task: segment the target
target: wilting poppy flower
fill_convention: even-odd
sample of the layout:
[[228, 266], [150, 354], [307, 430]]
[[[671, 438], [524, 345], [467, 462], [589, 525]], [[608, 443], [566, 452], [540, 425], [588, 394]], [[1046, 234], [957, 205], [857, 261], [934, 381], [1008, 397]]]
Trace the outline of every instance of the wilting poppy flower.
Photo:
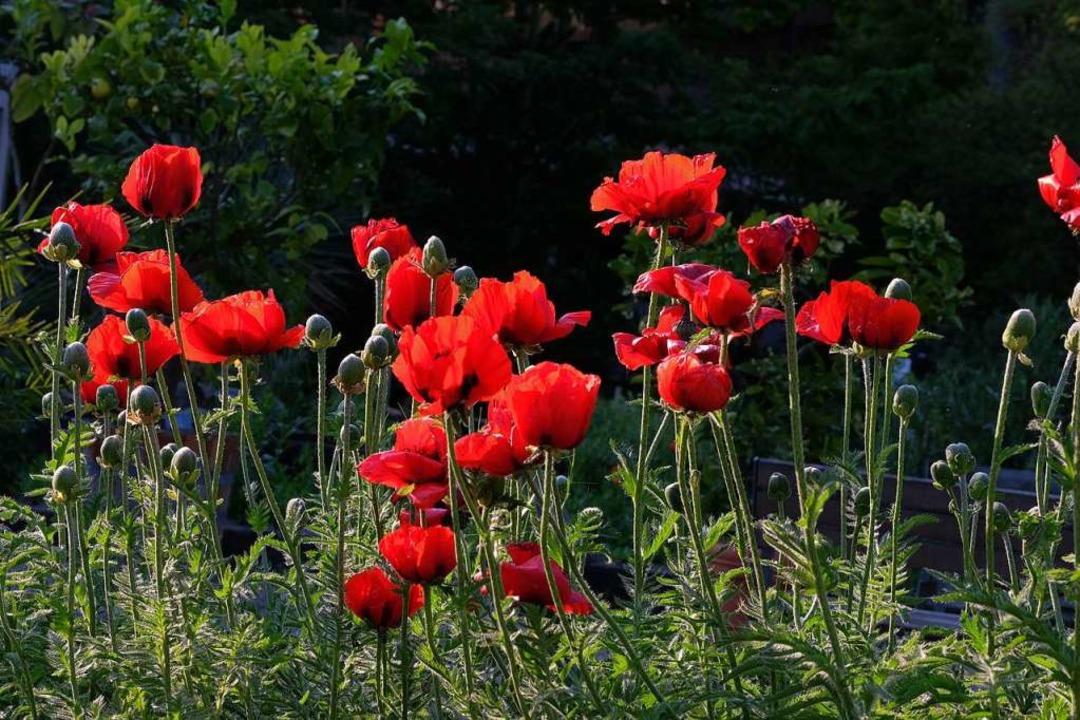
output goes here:
[[[374, 567], [353, 575], [344, 584], [344, 602], [351, 612], [370, 623], [374, 628], [382, 630], [400, 627], [403, 619], [406, 589], [389, 578], [384, 570]], [[408, 616], [412, 616], [424, 606], [423, 588], [418, 584], [408, 586]]]
[[106, 376], [99, 376], [95, 374], [94, 376], [80, 384], [80, 395], [81, 399], [84, 404], [94, 404], [96, 401], [97, 390], [100, 386], [108, 384], [113, 386], [116, 391], [121, 408], [126, 406], [129, 381], [125, 379], [118, 379], [109, 381]]
[[405, 328], [399, 341], [400, 354], [392, 366], [393, 372], [413, 398], [419, 402], [433, 404], [429, 411], [435, 413], [461, 405], [467, 406], [489, 399], [505, 386], [512, 374], [508, 355], [489, 329], [478, 325], [472, 317], [437, 317], [424, 322], [414, 330], [411, 326]]
[[454, 533], [450, 528], [440, 525], [424, 528], [409, 524], [405, 524], [384, 536], [378, 543], [379, 551], [403, 580], [416, 583], [433, 584], [441, 582], [457, 565]]
[[587, 432], [596, 403], [601, 379], [594, 375], [588, 375], [567, 364], [544, 362], [531, 367], [519, 375], [514, 376], [506, 387], [504, 400], [510, 412], [516, 432], [520, 434], [520, 442], [529, 447], [569, 450], [581, 443]]
[[361, 268], [366, 268], [371, 252], [377, 248], [384, 248], [389, 254], [392, 260], [396, 260], [406, 254], [417, 245], [407, 226], [399, 223], [393, 218], [385, 219], [369, 219], [366, 224], [354, 226], [351, 230], [351, 237], [353, 250], [358, 263]]
[[[152, 313], [175, 316], [172, 312], [169, 259], [167, 251], [161, 249], [144, 252], [121, 252], [116, 254], [116, 272], [97, 272], [90, 278], [87, 285], [90, 296], [99, 306], [121, 313], [136, 308]], [[177, 256], [177, 272], [180, 313], [188, 312], [204, 300], [203, 292], [183, 267]]]
[[433, 418], [412, 418], [401, 423], [396, 429], [394, 447], [390, 450], [372, 454], [363, 460], [357, 467], [358, 475], [366, 481], [391, 488], [402, 495], [408, 496], [416, 507], [429, 508], [444, 498], [448, 492], [447, 437], [441, 424]]
[[667, 266], [643, 273], [639, 276], [632, 290], [635, 294], [649, 292], [673, 298], [681, 298], [676, 282], [679, 278], [690, 281], [707, 282], [708, 276], [716, 272], [718, 268], [698, 263], [689, 263], [675, 266]]
[[722, 217], [715, 213], [717, 202], [717, 190], [726, 172], [722, 166], [713, 167], [715, 154], [698, 155], [691, 158], [675, 153], [649, 152], [641, 160], [627, 161], [622, 164], [618, 179], [608, 178], [592, 193], [591, 206], [592, 211], [616, 211], [617, 215], [596, 225], [607, 235], [615, 225], [625, 222], [651, 226], [667, 223], [687, 224], [692, 220], [699, 225], [723, 223]]
[[[128, 337], [128, 331], [124, 319], [110, 314], [88, 334], [86, 346], [94, 376], [102, 381], [116, 378], [139, 380], [142, 376], [139, 357], [138, 344]], [[179, 351], [173, 331], [155, 318], [148, 318], [151, 330], [150, 339], [144, 344], [147, 375], [152, 375]]]
[[692, 312], [696, 319], [708, 326], [726, 332], [745, 332], [750, 326], [750, 313], [755, 305], [755, 299], [750, 290], [749, 282], [737, 278], [731, 273], [725, 270], [717, 270], [699, 280], [692, 280], [676, 275], [675, 282], [679, 295], [688, 301]]
[[201, 194], [202, 177], [200, 156], [197, 148], [155, 144], [135, 159], [122, 186], [122, 193], [127, 201], [141, 214], [150, 218], [164, 220], [175, 220], [187, 214], [197, 203]]
[[[115, 256], [127, 244], [129, 237], [128, 229], [119, 213], [108, 204], [81, 205], [75, 202], [69, 202], [66, 206], [57, 207], [52, 213], [51, 224], [65, 222], [71, 226], [80, 245], [78, 259], [81, 264], [95, 271], [110, 270], [115, 268]], [[38, 245], [37, 252], [42, 252], [49, 242], [48, 237]]]
[[287, 329], [284, 311], [271, 290], [265, 295], [260, 291], [250, 290], [216, 301], [199, 303], [192, 312], [183, 314], [180, 319], [186, 358], [193, 362], [217, 364], [233, 358], [268, 354], [284, 348], [296, 348], [304, 336], [304, 326], [300, 324]]
[[591, 318], [591, 311], [581, 311], [568, 313], [557, 319], [554, 304], [548, 300], [546, 289], [543, 283], [526, 271], [519, 271], [509, 283], [486, 278], [480, 281], [479, 286], [465, 305], [462, 314], [473, 318], [492, 329], [503, 344], [519, 347], [537, 346], [566, 336], [577, 326], [586, 326]]
[[863, 347], [878, 351], [893, 352], [911, 340], [918, 328], [921, 318], [920, 311], [914, 303], [906, 300], [875, 296], [871, 297], [859, 298], [852, 306], [849, 312], [849, 329], [853, 340]]
[[[500, 573], [505, 594], [521, 603], [540, 605], [554, 611], [556, 607], [545, 574], [541, 552], [538, 544], [528, 542], [507, 545], [507, 551], [513, 561], [501, 563]], [[552, 560], [550, 566], [558, 593], [565, 611], [569, 614], [587, 615], [593, 613], [593, 607], [584, 595], [571, 589], [568, 577], [559, 564]]]
[[455, 442], [455, 453], [458, 464], [465, 469], [499, 477], [508, 476], [526, 467], [535, 454], [534, 450], [526, 446], [522, 435], [515, 427], [512, 414], [506, 403], [506, 389], [491, 399], [488, 407], [487, 424], [479, 431], [462, 436]]
[[684, 352], [671, 356], [659, 364], [657, 371], [658, 392], [662, 400], [673, 409], [694, 412], [712, 412], [724, 408], [730, 398], [732, 383], [727, 371], [717, 364], [705, 362], [693, 354]]
[[[422, 252], [420, 248], [413, 248], [393, 262], [386, 277], [385, 313], [385, 323], [398, 332], [407, 326], [415, 326], [431, 317], [430, 301], [431, 279], [421, 268]], [[443, 273], [436, 281], [436, 316], [447, 316], [452, 314], [458, 297], [458, 290], [451, 273]]]
[[738, 241], [741, 248], [753, 266], [765, 274], [774, 274], [788, 257], [795, 264], [812, 256], [820, 244], [820, 235], [814, 222], [807, 218], [784, 215], [771, 223], [763, 222], [755, 227], [741, 228], [738, 232]]
[[876, 297], [876, 293], [870, 286], [858, 281], [831, 281], [829, 292], [823, 292], [815, 299], [803, 304], [796, 317], [796, 330], [800, 334], [829, 345], [845, 345], [850, 343], [849, 320], [852, 306], [860, 301]]

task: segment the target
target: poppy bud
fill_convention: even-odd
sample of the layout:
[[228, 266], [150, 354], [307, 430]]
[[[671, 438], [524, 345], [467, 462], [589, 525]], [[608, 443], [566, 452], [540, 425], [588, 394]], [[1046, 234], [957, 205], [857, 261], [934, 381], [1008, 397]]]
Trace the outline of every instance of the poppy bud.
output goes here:
[[41, 411], [43, 417], [49, 417], [51, 414], [51, 408], [53, 395], [50, 391], [42, 395], [41, 402]]
[[48, 241], [41, 253], [52, 262], [65, 263], [77, 258], [81, 247], [72, 226], [65, 222], [58, 222], [53, 225], [49, 235]]
[[682, 499], [681, 490], [677, 482], [673, 482], [665, 487], [664, 492], [665, 498], [672, 511], [681, 514], [684, 512], [684, 506]]
[[855, 495], [853, 503], [856, 518], [862, 518], [869, 514], [870, 506], [870, 490], [866, 487], [861, 487]]
[[151, 385], [141, 385], [133, 390], [129, 396], [127, 421], [135, 424], [152, 425], [157, 422], [161, 414], [161, 405], [159, 395]]
[[389, 348], [389, 359], [391, 361], [397, 357], [399, 353], [397, 339], [393, 330], [386, 323], [378, 323], [372, 329], [371, 336], [378, 336], [382, 337], [387, 341]]
[[908, 282], [901, 278], [894, 278], [889, 284], [884, 294], [885, 298], [905, 300], [910, 302], [913, 298], [912, 294], [912, 290]]
[[374, 370], [384, 367], [389, 364], [392, 360], [390, 356], [390, 346], [386, 339], [380, 335], [372, 335], [366, 342], [360, 357], [367, 368]]
[[983, 501], [987, 498], [989, 491], [989, 477], [986, 473], [978, 472], [972, 475], [968, 484], [968, 493], [971, 499], [979, 502]]
[[325, 317], [319, 314], [313, 314], [306, 320], [304, 341], [308, 347], [314, 350], [326, 349], [332, 347], [337, 344], [337, 338], [334, 337], [332, 325]]
[[941, 490], [947, 490], [955, 486], [958, 479], [946, 461], [938, 460], [931, 465], [930, 472], [933, 483], [935, 487]]
[[1080, 281], [1074, 287], [1068, 303], [1068, 307], [1072, 318], [1076, 321], [1080, 321]]
[[778, 472], [774, 472], [769, 477], [767, 489], [767, 496], [774, 501], [778, 503], [784, 502], [790, 495], [790, 482], [787, 476]]
[[907, 420], [912, 417], [918, 406], [919, 396], [918, 390], [915, 386], [906, 384], [899, 387], [894, 394], [893, 403], [893, 412], [903, 420]]
[[80, 342], [73, 342], [67, 346], [64, 350], [62, 358], [62, 367], [68, 372], [77, 377], [83, 377], [88, 375], [90, 367], [90, 360], [86, 346]]
[[809, 466], [804, 469], [804, 477], [807, 483], [820, 487], [825, 481], [825, 474], [820, 468]]
[[422, 255], [422, 268], [427, 275], [432, 278], [436, 278], [448, 270], [451, 264], [447, 256], [445, 245], [437, 236], [431, 236], [424, 245]]
[[1008, 531], [1012, 523], [1012, 516], [1007, 506], [1001, 502], [994, 502], [992, 509], [992, 524], [995, 531], [1001, 533]]
[[119, 405], [119, 397], [115, 387], [109, 383], [98, 387], [95, 394], [95, 405], [98, 411], [102, 413], [114, 411]]
[[1020, 353], [1024, 350], [1036, 332], [1036, 320], [1034, 315], [1029, 309], [1023, 308], [1015, 311], [1010, 318], [1002, 336], [1002, 343], [1004, 347], [1012, 352]]
[[388, 250], [383, 247], [375, 247], [370, 253], [368, 257], [368, 262], [365, 271], [368, 276], [373, 279], [385, 274], [388, 270], [392, 263], [392, 258]]
[[1036, 418], [1043, 419], [1047, 417], [1053, 394], [1053, 390], [1044, 382], [1038, 381], [1031, 386], [1031, 399], [1033, 411]]
[[1064, 346], [1067, 351], [1075, 354], [1080, 352], [1080, 322], [1077, 322], [1070, 326], [1067, 332], [1064, 344]]
[[479, 281], [473, 269], [469, 266], [461, 266], [455, 270], [453, 277], [454, 282], [457, 286], [462, 297], [463, 301], [468, 299], [478, 287]]
[[287, 526], [295, 532], [301, 528], [305, 519], [306, 509], [306, 503], [304, 499], [299, 497], [294, 497], [289, 500], [286, 506], [285, 521]]
[[151, 334], [151, 327], [146, 313], [141, 308], [134, 308], [127, 311], [125, 317], [125, 323], [129, 334], [136, 342], [143, 343], [147, 342], [150, 338]]
[[172, 456], [170, 465], [171, 475], [174, 482], [188, 488], [193, 487], [199, 475], [199, 464], [197, 454], [188, 447], [180, 447]]
[[127, 417], [127, 410], [122, 410], [117, 414], [116, 429], [117, 434], [122, 436], [126, 433]]
[[[348, 439], [347, 449], [351, 451], [358, 450], [362, 443], [363, 437], [359, 427], [354, 423], [349, 423], [348, 426], [343, 425], [339, 433], [339, 440], [343, 447]], [[346, 427], [348, 427], [348, 438], [346, 438]]]
[[964, 443], [952, 443], [945, 448], [945, 455], [947, 464], [952, 473], [958, 477], [965, 476], [971, 473], [974, 469], [976, 463], [976, 459], [969, 447]]
[[124, 463], [123, 450], [123, 438], [118, 435], [111, 435], [103, 439], [99, 449], [98, 464], [104, 468], [112, 468], [120, 465]]
[[173, 457], [179, 448], [179, 446], [175, 443], [171, 442], [161, 447], [159, 455], [161, 461], [162, 467], [167, 469], [170, 468]]
[[357, 355], [350, 353], [343, 358], [338, 367], [338, 373], [334, 381], [340, 392], [345, 395], [361, 393], [363, 389], [366, 370], [363, 361]]
[[52, 488], [57, 498], [60, 502], [64, 502], [75, 499], [78, 494], [80, 482], [78, 477], [74, 469], [67, 465], [63, 465], [54, 472], [52, 479]]

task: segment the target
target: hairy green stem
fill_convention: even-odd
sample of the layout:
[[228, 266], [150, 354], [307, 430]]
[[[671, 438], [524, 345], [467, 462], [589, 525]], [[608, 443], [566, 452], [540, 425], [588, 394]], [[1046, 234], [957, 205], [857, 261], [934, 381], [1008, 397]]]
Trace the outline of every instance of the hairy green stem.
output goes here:
[[[844, 352], [844, 402], [842, 426], [842, 444], [840, 456], [845, 463], [850, 448], [850, 444], [853, 394], [852, 389], [852, 380], [854, 355], [850, 352]], [[849, 553], [848, 520], [847, 516], [848, 498], [848, 488], [846, 483], [841, 483], [839, 491], [840, 519], [840, 555], [842, 559], [848, 559]], [[850, 545], [855, 546], [853, 537]]]
[[[330, 513], [329, 502], [329, 480], [326, 474], [325, 459], [325, 427], [327, 380], [327, 352], [325, 347], [320, 346], [316, 352], [317, 360], [317, 389], [316, 434], [317, 480], [319, 488], [323, 514]], [[370, 448], [366, 448], [366, 452], [371, 453]]]
[[[352, 484], [346, 480], [345, 471], [347, 461], [342, 461], [339, 467], [339, 474], [337, 488], [337, 514], [335, 559], [336, 567], [335, 580], [337, 585], [336, 606], [334, 617], [334, 638], [332, 656], [332, 668], [330, 694], [330, 720], [335, 720], [338, 716], [338, 707], [341, 664], [341, 643], [343, 631], [345, 583], [345, 534], [346, 511], [349, 493], [348, 488]], [[341, 436], [338, 448], [340, 452], [347, 453], [349, 444], [350, 424], [348, 420], [350, 414], [351, 394], [344, 393], [343, 404], [345, 421], [342, 427]]]
[[[994, 561], [995, 535], [993, 505], [996, 495], [997, 482], [1003, 461], [1002, 453], [1009, 401], [1018, 355], [1017, 351], [1009, 350], [1004, 373], [995, 428], [991, 464], [984, 514], [985, 552], [986, 558], [985, 580], [987, 592], [992, 593], [995, 587], [996, 570]], [[993, 656], [995, 645], [995, 616], [992, 610], [987, 613], [988, 641], [989, 655]]]
[[[899, 427], [897, 450], [897, 463], [895, 495], [891, 514], [890, 537], [890, 553], [891, 557], [890, 578], [890, 602], [895, 607], [897, 600], [898, 531], [900, 524], [904, 485], [905, 455], [906, 436], [909, 422], [907, 418], [901, 417]], [[891, 654], [895, 646], [895, 612], [891, 612], [889, 622], [888, 650]]]
[[50, 436], [52, 455], [54, 462], [58, 458], [60, 427], [60, 369], [65, 345], [66, 305], [67, 295], [66, 291], [68, 266], [62, 262], [58, 264], [58, 303], [56, 335], [52, 361], [53, 365], [51, 373], [52, 384], [50, 398]]
[[[467, 703], [471, 708], [474, 694], [472, 657], [471, 620], [469, 610], [463, 599], [467, 596], [467, 585], [471, 572], [468, 560], [468, 553], [462, 529], [462, 524], [460, 515], [461, 509], [457, 499], [464, 489], [459, 487], [460, 480], [454, 472], [450, 470], [448, 478], [450, 482], [449, 500], [451, 520], [455, 541], [455, 551], [457, 559], [457, 566], [455, 573], [459, 627], [461, 635], [461, 647], [466, 687]], [[443, 418], [447, 441], [448, 458], [454, 449], [455, 435], [452, 415], [446, 411]], [[499, 598], [493, 597], [493, 602], [497, 602]]]
[[[408, 720], [410, 701], [410, 683], [412, 671], [412, 662], [409, 633], [410, 625], [407, 606], [402, 616], [399, 652], [401, 687], [401, 699], [400, 714], [401, 720]], [[408, 600], [404, 598], [403, 604], [408, 606]]]
[[[156, 427], [143, 425], [144, 438], [155, 489], [154, 502], [155, 510], [154, 531], [154, 575], [156, 587], [156, 599], [167, 616], [167, 593], [164, 572], [164, 552], [165, 538], [167, 534], [165, 512], [164, 474], [161, 465], [160, 452]], [[172, 713], [173, 699], [171, 687], [171, 645], [168, 634], [168, 622], [164, 622], [161, 628], [162, 678], [165, 697], [166, 710]]]
[[880, 502], [880, 489], [876, 469], [876, 462], [879, 452], [877, 434], [877, 412], [882, 370], [879, 358], [875, 355], [873, 360], [863, 359], [865, 402], [866, 407], [864, 445], [864, 455], [867, 484], [869, 491], [869, 508], [867, 516], [866, 540], [867, 544], [864, 573], [859, 590], [860, 596], [857, 615], [858, 622], [861, 626], [864, 620], [869, 584], [874, 575], [877, 556], [877, 513]]

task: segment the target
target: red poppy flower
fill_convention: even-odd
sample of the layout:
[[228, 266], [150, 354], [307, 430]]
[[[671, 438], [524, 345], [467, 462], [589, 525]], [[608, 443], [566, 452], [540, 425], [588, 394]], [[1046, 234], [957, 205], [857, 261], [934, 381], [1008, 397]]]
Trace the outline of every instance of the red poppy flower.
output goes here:
[[[99, 306], [121, 313], [138, 307], [148, 313], [176, 316], [172, 311], [169, 260], [167, 252], [161, 249], [139, 253], [122, 252], [116, 253], [116, 272], [97, 272], [90, 278], [87, 285], [90, 296]], [[188, 312], [205, 299], [202, 291], [181, 264], [178, 255], [177, 260], [177, 270], [180, 312]]]
[[512, 414], [506, 403], [506, 389], [491, 399], [488, 407], [487, 424], [481, 430], [461, 437], [455, 442], [455, 454], [459, 465], [464, 469], [499, 477], [508, 476], [526, 467], [535, 454], [524, 442], [522, 434], [515, 428]]
[[911, 340], [918, 329], [921, 317], [918, 307], [911, 301], [875, 296], [861, 297], [850, 307], [848, 324], [852, 339], [863, 347], [878, 351], [893, 352]]
[[400, 354], [391, 367], [395, 375], [414, 399], [422, 403], [433, 403], [429, 411], [435, 413], [461, 405], [468, 406], [489, 399], [505, 386], [512, 374], [508, 355], [489, 329], [480, 327], [472, 317], [439, 317], [427, 320], [414, 330], [411, 326], [405, 328], [399, 341]]
[[776, 273], [785, 259], [790, 258], [794, 264], [811, 257], [820, 245], [820, 235], [813, 221], [807, 218], [784, 215], [771, 223], [763, 222], [757, 227], [741, 228], [738, 232], [738, 241], [741, 248], [753, 266], [766, 275]]
[[676, 223], [687, 225], [691, 219], [704, 213], [709, 219], [696, 218], [695, 222], [705, 224], [723, 222], [722, 217], [716, 214], [717, 190], [726, 172], [722, 166], [713, 167], [715, 154], [699, 155], [691, 158], [675, 153], [649, 152], [641, 160], [627, 161], [621, 165], [618, 181], [608, 177], [591, 195], [591, 209], [595, 211], [611, 210], [617, 212], [616, 216], [596, 225], [607, 235], [615, 225], [625, 222], [653, 226], [663, 223]]
[[[507, 551], [513, 561], [501, 563], [500, 573], [505, 594], [521, 603], [541, 605], [553, 611], [556, 607], [546, 578], [539, 544], [528, 542], [507, 545]], [[593, 607], [584, 595], [571, 589], [568, 577], [559, 564], [552, 560], [550, 564], [556, 587], [565, 611], [569, 614], [587, 615], [593, 613]]]
[[94, 376], [80, 384], [80, 395], [81, 399], [84, 404], [94, 404], [96, 401], [97, 390], [100, 386], [108, 384], [113, 386], [117, 393], [121, 408], [126, 406], [129, 381], [125, 379], [120, 379], [108, 381], [107, 376], [99, 376], [95, 374]]
[[[346, 582], [344, 588], [344, 602], [351, 612], [370, 623], [373, 627], [382, 630], [400, 627], [405, 609], [405, 588], [390, 579], [384, 570], [374, 567], [353, 575]], [[414, 616], [424, 605], [423, 588], [418, 584], [408, 586], [408, 617]]]
[[1053, 211], [1062, 215], [1080, 207], [1080, 166], [1069, 155], [1066, 146], [1056, 135], [1052, 141], [1051, 149], [1049, 154], [1052, 174], [1039, 178], [1038, 183], [1040, 192], [1044, 200]]
[[796, 317], [796, 329], [799, 334], [829, 345], [847, 344], [850, 342], [849, 319], [852, 305], [863, 299], [876, 297], [876, 293], [870, 286], [858, 281], [831, 281], [829, 292], [822, 292], [817, 299], [804, 303]]
[[457, 564], [454, 533], [450, 528], [438, 525], [424, 528], [406, 523], [386, 535], [378, 542], [379, 551], [404, 581], [435, 585], [440, 582], [453, 571]]
[[516, 432], [520, 434], [520, 441], [525, 447], [569, 450], [581, 443], [587, 432], [596, 403], [600, 384], [600, 377], [583, 373], [570, 365], [545, 362], [528, 368], [524, 373], [514, 376], [506, 388], [504, 398], [511, 415]]
[[[430, 301], [431, 279], [421, 268], [422, 252], [421, 248], [412, 248], [404, 255], [395, 260], [389, 269], [386, 280], [385, 311], [385, 323], [398, 332], [407, 326], [415, 326], [431, 317]], [[444, 273], [436, 280], [436, 316], [451, 315], [458, 298], [458, 290], [451, 273]]]
[[709, 275], [717, 271], [715, 267], [698, 263], [689, 263], [675, 266], [668, 266], [640, 274], [632, 290], [635, 294], [649, 292], [673, 298], [681, 298], [676, 282], [677, 278], [705, 283]]
[[712, 412], [724, 408], [730, 398], [732, 386], [731, 380], [726, 370], [717, 364], [706, 362], [691, 353], [679, 353], [664, 360], [657, 368], [658, 393], [665, 403], [674, 409], [692, 412]]
[[216, 301], [200, 303], [192, 312], [182, 314], [180, 321], [187, 359], [193, 362], [217, 364], [233, 358], [268, 354], [284, 348], [296, 348], [304, 336], [304, 326], [300, 324], [287, 329], [284, 311], [271, 290], [265, 295], [260, 291], [250, 290]]
[[684, 276], [676, 276], [674, 281], [680, 296], [689, 301], [691, 310], [696, 319], [708, 326], [726, 332], [742, 333], [750, 328], [750, 313], [755, 305], [755, 299], [750, 290], [749, 282], [738, 279], [731, 273], [725, 270], [717, 270], [699, 280], [688, 279]]
[[389, 254], [392, 260], [396, 260], [406, 254], [417, 245], [407, 226], [400, 224], [393, 218], [385, 219], [369, 219], [366, 225], [356, 225], [351, 230], [351, 237], [353, 250], [359, 266], [366, 269], [371, 252], [377, 248], [384, 248]]
[[[726, 219], [723, 215], [713, 212], [703, 212], [690, 216], [680, 223], [668, 224], [668, 236], [670, 240], [677, 242], [687, 248], [700, 246], [710, 240], [716, 230], [725, 224]], [[650, 227], [647, 232], [652, 239], [658, 240], [660, 236], [660, 228]]]
[[580, 311], [569, 313], [557, 319], [554, 304], [548, 300], [545, 285], [527, 271], [515, 273], [513, 281], [504, 283], [493, 279], [483, 279], [464, 307], [462, 314], [471, 317], [493, 329], [503, 344], [520, 347], [537, 346], [566, 336], [577, 326], [586, 326], [591, 318], [591, 311]]
[[656, 328], [644, 328], [641, 336], [635, 336], [630, 333], [622, 332], [613, 334], [616, 357], [627, 370], [635, 371], [643, 367], [655, 365], [669, 355], [682, 349], [687, 343], [676, 331], [676, 326], [685, 319], [686, 310], [682, 304], [666, 306], [661, 310]]
[[[138, 380], [142, 377], [137, 343], [130, 339], [124, 319], [110, 314], [90, 332], [86, 340], [86, 346], [95, 378], [104, 381], [115, 378]], [[150, 339], [144, 344], [147, 375], [152, 375], [179, 351], [173, 331], [155, 318], [148, 318], [151, 330]]]
[[444, 498], [448, 492], [447, 438], [444, 428], [437, 420], [430, 418], [412, 418], [401, 423], [396, 429], [393, 449], [370, 455], [357, 466], [358, 475], [366, 481], [391, 488], [400, 495], [407, 496], [416, 507], [429, 508]]
[[197, 203], [200, 197], [202, 184], [201, 161], [198, 149], [156, 144], [135, 159], [122, 186], [122, 193], [127, 201], [141, 214], [150, 218], [164, 220], [175, 220], [187, 214]]
[[[65, 222], [71, 226], [80, 245], [78, 259], [81, 264], [95, 271], [114, 270], [116, 254], [127, 244], [129, 237], [128, 229], [119, 213], [108, 204], [82, 205], [72, 201], [66, 205], [57, 208], [52, 212], [51, 223]], [[49, 242], [47, 237], [39, 245], [37, 249], [40, 254]]]

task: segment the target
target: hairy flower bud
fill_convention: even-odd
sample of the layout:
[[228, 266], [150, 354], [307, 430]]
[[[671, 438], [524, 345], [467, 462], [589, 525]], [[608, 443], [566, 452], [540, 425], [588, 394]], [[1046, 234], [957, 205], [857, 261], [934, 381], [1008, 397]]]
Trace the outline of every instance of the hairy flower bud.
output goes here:
[[469, 266], [461, 266], [454, 271], [453, 279], [458, 288], [463, 300], [467, 300], [478, 287], [479, 281], [473, 269]]
[[366, 367], [373, 370], [384, 367], [389, 364], [392, 360], [390, 356], [390, 346], [386, 339], [380, 335], [372, 335], [365, 343], [364, 349], [361, 354], [361, 359]]
[[986, 473], [978, 472], [972, 475], [968, 484], [968, 492], [969, 496], [972, 500], [980, 502], [986, 500], [989, 493], [989, 477]]
[[1064, 346], [1067, 351], [1075, 354], [1080, 352], [1080, 321], [1072, 324], [1066, 334]]
[[1068, 307], [1071, 315], [1074, 321], [1080, 321], [1080, 281], [1074, 287], [1068, 303]]
[[1047, 417], [1052, 399], [1053, 391], [1047, 383], [1039, 381], [1033, 384], [1031, 388], [1031, 399], [1033, 412], [1036, 418], [1043, 419]]
[[194, 486], [200, 474], [198, 457], [192, 449], [187, 447], [179, 447], [172, 456], [170, 466], [170, 473], [174, 482], [178, 485], [190, 488]]
[[166, 471], [170, 469], [171, 463], [174, 456], [180, 447], [180, 446], [173, 442], [171, 442], [161, 447], [159, 455], [162, 467]]
[[856, 493], [853, 500], [855, 515], [858, 519], [869, 515], [870, 505], [870, 489], [866, 487], [861, 487]]
[[64, 370], [76, 377], [84, 377], [88, 376], [90, 367], [90, 360], [86, 346], [80, 342], [74, 342], [66, 346], [64, 350], [62, 358], [62, 365]]
[[115, 387], [109, 384], [100, 385], [96, 390], [95, 395], [95, 406], [100, 413], [113, 412], [119, 405], [119, 397]]
[[129, 396], [127, 421], [134, 424], [155, 425], [161, 414], [161, 405], [159, 395], [151, 385], [141, 385], [133, 390]]
[[340, 392], [345, 395], [357, 394], [363, 391], [366, 371], [364, 363], [357, 355], [350, 353], [343, 358], [339, 365], [337, 375], [334, 381]]
[[825, 474], [820, 468], [809, 466], [804, 469], [804, 477], [807, 483], [816, 486], [820, 486], [824, 484], [825, 480]]
[[332, 326], [328, 319], [319, 314], [313, 314], [306, 320], [304, 341], [307, 346], [313, 350], [318, 350], [327, 349], [336, 345], [339, 339], [334, 335]]
[[78, 257], [81, 246], [76, 237], [73, 227], [65, 222], [56, 222], [50, 232], [48, 241], [42, 251], [43, 256], [54, 262], [61, 263], [70, 262]]
[[151, 338], [151, 327], [146, 313], [141, 308], [134, 308], [127, 311], [125, 318], [125, 323], [129, 334], [137, 343], [145, 343]]
[[909, 420], [913, 415], [918, 407], [919, 395], [918, 389], [914, 385], [905, 384], [896, 389], [893, 400], [893, 413], [903, 420]]
[[1022, 352], [1036, 333], [1036, 318], [1029, 309], [1023, 308], [1015, 311], [1010, 318], [1002, 336], [1002, 343], [1004, 347], [1012, 352]]
[[422, 268], [427, 275], [432, 278], [436, 278], [447, 271], [450, 268], [451, 264], [448, 258], [445, 246], [441, 240], [435, 236], [431, 236], [424, 245], [422, 253]]
[[373, 248], [368, 257], [368, 263], [365, 271], [368, 276], [373, 279], [385, 274], [388, 270], [392, 263], [392, 256], [386, 248], [380, 246]]
[[1001, 533], [1008, 531], [1012, 524], [1012, 516], [1007, 506], [1001, 502], [994, 502], [992, 508], [992, 524], [995, 531]]
[[945, 456], [948, 467], [956, 477], [960, 477], [968, 475], [974, 470], [976, 463], [976, 459], [968, 445], [959, 442], [948, 445], [945, 450]]
[[768, 479], [767, 494], [769, 498], [778, 503], [784, 502], [791, 494], [789, 478], [782, 473], [773, 472]]
[[67, 465], [63, 465], [56, 469], [52, 478], [52, 488], [56, 499], [60, 502], [66, 502], [75, 499], [79, 495], [80, 483], [78, 476], [73, 468]]
[[682, 501], [682, 496], [680, 486], [676, 481], [664, 487], [664, 493], [666, 501], [672, 511], [681, 514], [684, 512], [684, 505]]
[[109, 435], [102, 440], [99, 450], [98, 461], [99, 465], [104, 468], [112, 468], [122, 465], [124, 461], [123, 452], [123, 438], [118, 435]]
[[935, 487], [941, 490], [947, 490], [953, 487], [956, 483], [958, 479], [946, 461], [938, 460], [931, 465], [930, 472], [933, 483]]
[[399, 354], [397, 339], [393, 330], [386, 323], [379, 323], [372, 328], [371, 337], [378, 336], [382, 337], [387, 341], [389, 348], [389, 360], [392, 362]]
[[[362, 443], [363, 439], [359, 426], [354, 423], [350, 423], [347, 425], [343, 425], [339, 433], [339, 440], [343, 446], [347, 445], [349, 451], [355, 451], [359, 449]], [[348, 428], [348, 436], [346, 439], [346, 428]]]
[[285, 523], [294, 533], [301, 529], [304, 523], [306, 511], [306, 503], [304, 499], [299, 497], [294, 497], [289, 500], [286, 506], [285, 519]]
[[53, 395], [50, 391], [42, 395], [41, 402], [41, 409], [42, 417], [49, 417], [51, 414], [51, 408]]
[[912, 290], [908, 282], [901, 278], [894, 278], [889, 284], [883, 296], [892, 299], [899, 299], [909, 301], [913, 300]]

